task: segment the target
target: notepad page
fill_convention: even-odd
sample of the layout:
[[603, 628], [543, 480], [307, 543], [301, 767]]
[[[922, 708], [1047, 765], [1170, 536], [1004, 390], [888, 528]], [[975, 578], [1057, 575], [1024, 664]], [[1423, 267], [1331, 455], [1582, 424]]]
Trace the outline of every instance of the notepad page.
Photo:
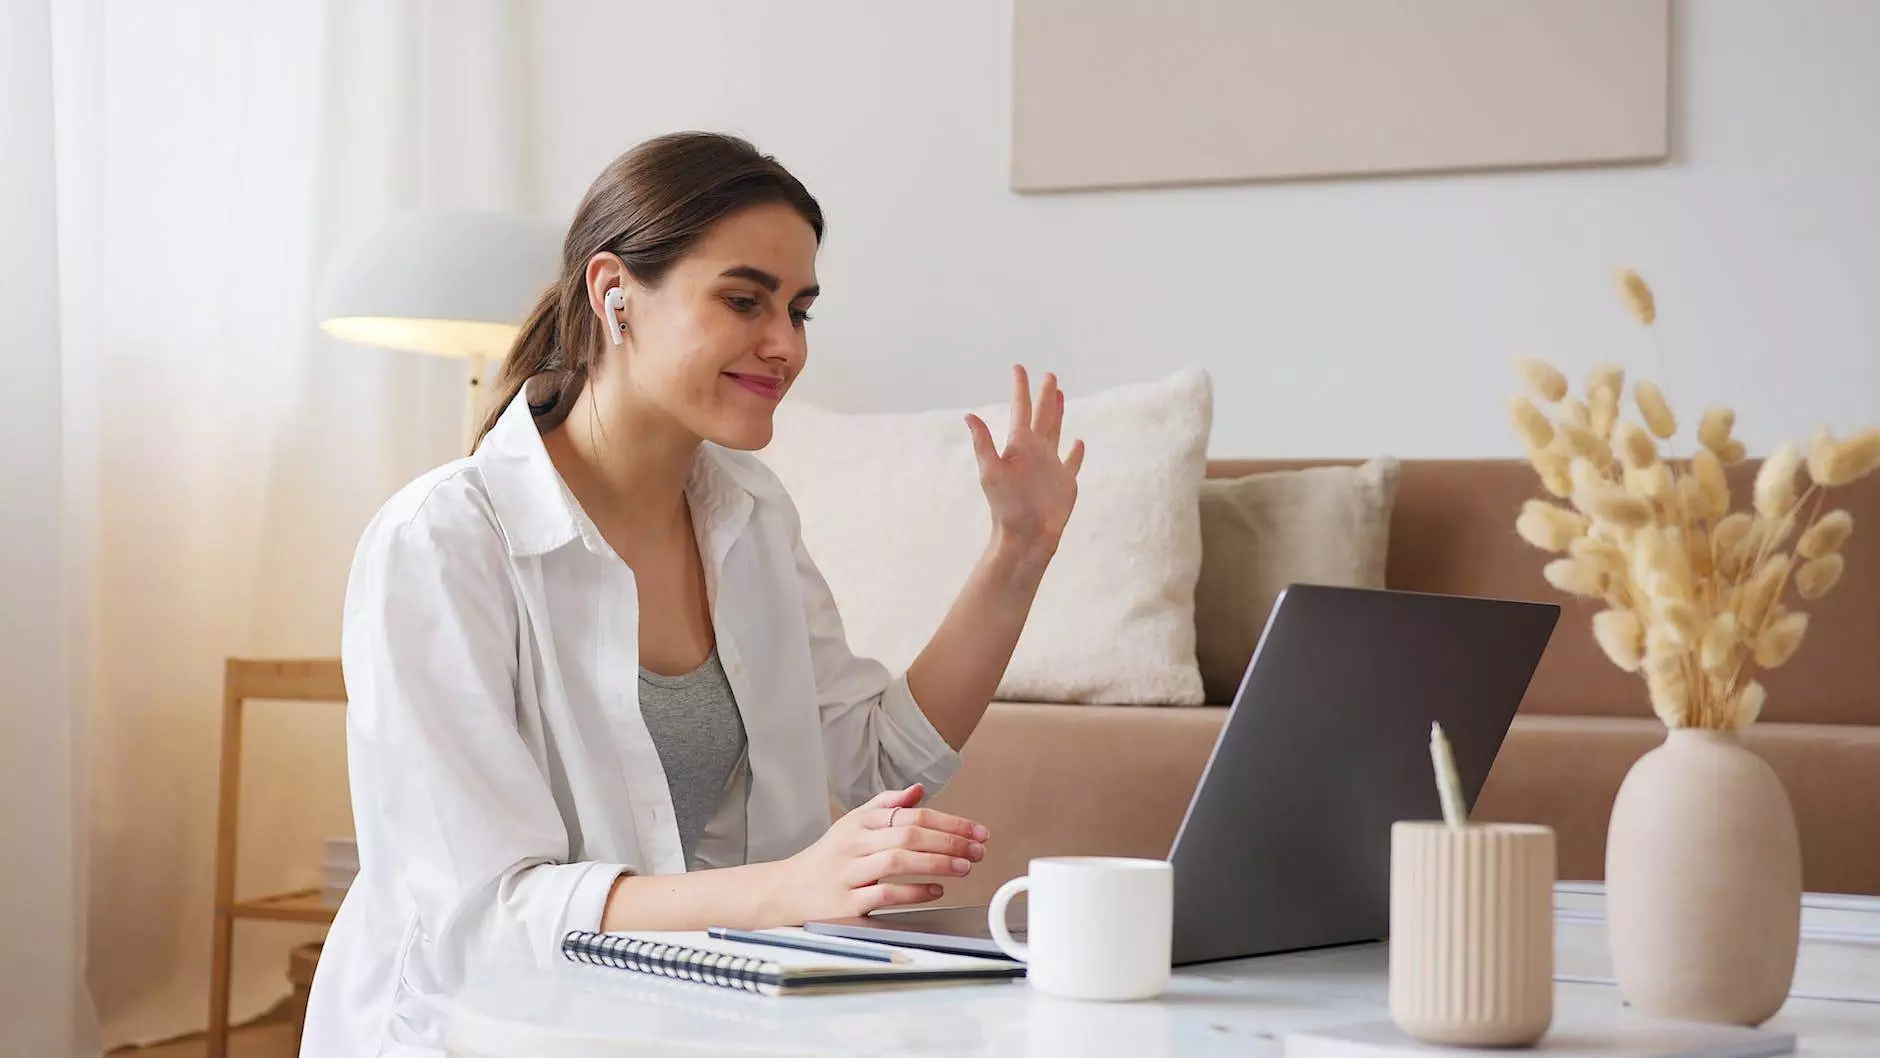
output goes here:
[[[1008, 967], [1009, 963], [1000, 960], [898, 947], [844, 939], [842, 944], [902, 953], [910, 957], [907, 963], [888, 963], [797, 949], [714, 938], [702, 931], [629, 931], [617, 934], [637, 940], [750, 958], [776, 964], [787, 973], [826, 971], [865, 971], [875, 973], [916, 973], [943, 970], [968, 970]], [[824, 941], [828, 939], [800, 929], [786, 927], [763, 932], [804, 937]]]

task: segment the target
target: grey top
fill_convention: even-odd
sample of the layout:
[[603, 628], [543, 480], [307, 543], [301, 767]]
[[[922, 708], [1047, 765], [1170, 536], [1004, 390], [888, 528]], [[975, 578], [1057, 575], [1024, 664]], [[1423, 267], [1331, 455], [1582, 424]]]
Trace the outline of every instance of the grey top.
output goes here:
[[681, 676], [665, 676], [640, 669], [639, 694], [642, 713], [666, 774], [684, 855], [689, 863], [700, 838], [716, 807], [720, 796], [746, 748], [746, 734], [728, 678], [714, 648], [700, 667]]

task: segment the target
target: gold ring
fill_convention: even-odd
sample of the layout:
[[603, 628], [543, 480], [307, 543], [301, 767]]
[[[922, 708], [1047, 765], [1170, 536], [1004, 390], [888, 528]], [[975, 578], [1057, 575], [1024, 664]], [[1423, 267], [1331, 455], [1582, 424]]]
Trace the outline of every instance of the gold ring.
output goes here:
[[887, 825], [891, 828], [895, 825], [894, 821], [896, 813], [900, 810], [898, 805], [897, 807], [891, 810], [889, 824]]

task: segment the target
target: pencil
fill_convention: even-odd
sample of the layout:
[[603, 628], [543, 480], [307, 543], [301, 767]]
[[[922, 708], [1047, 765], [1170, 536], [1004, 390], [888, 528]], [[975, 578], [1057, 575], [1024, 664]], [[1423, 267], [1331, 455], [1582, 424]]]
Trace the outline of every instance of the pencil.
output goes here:
[[1430, 749], [1443, 816], [1447, 825], [1453, 828], [1460, 828], [1467, 823], [1467, 813], [1449, 742], [1438, 723], [1432, 723]]
[[770, 933], [715, 926], [708, 928], [707, 935], [717, 939], [802, 950], [879, 962], [898, 964], [912, 962], [906, 953], [875, 947], [867, 947], [803, 935]]

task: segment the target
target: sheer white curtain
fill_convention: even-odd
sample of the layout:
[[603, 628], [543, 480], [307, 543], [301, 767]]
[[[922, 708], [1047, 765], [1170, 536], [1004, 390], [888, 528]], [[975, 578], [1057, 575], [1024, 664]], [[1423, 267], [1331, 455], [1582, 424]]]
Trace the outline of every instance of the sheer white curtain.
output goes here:
[[0, 418], [0, 842], [6, 866], [0, 880], [0, 1054], [64, 1058], [97, 1053], [95, 1026], [81, 980], [83, 932], [81, 805], [82, 679], [76, 655], [84, 636], [72, 573], [83, 573], [84, 497], [70, 488], [61, 400], [66, 365], [60, 353], [57, 203], [50, 9], [47, 0], [0, 0], [0, 233], [0, 364], [5, 364], [9, 408]]
[[[378, 0], [170, 0], [162, 4], [77, 0], [55, 10], [63, 343], [75, 377], [63, 396], [69, 422], [91, 424], [77, 451], [89, 459], [97, 531], [90, 556], [88, 976], [106, 1047], [199, 1029], [206, 1018], [221, 664], [225, 657], [334, 655], [344, 578], [359, 531], [380, 501], [414, 475], [458, 453], [463, 376], [460, 363], [341, 345], [319, 336], [309, 312], [321, 265], [337, 243], [396, 208], [528, 206], [530, 153], [521, 122], [527, 97], [521, 13], [500, 0], [383, 3]], [[252, 713], [244, 757], [239, 893], [317, 885], [322, 837], [350, 832], [339, 708], [282, 703]], [[319, 931], [259, 922], [237, 926], [235, 1017], [255, 1015], [286, 994], [286, 951]]]

